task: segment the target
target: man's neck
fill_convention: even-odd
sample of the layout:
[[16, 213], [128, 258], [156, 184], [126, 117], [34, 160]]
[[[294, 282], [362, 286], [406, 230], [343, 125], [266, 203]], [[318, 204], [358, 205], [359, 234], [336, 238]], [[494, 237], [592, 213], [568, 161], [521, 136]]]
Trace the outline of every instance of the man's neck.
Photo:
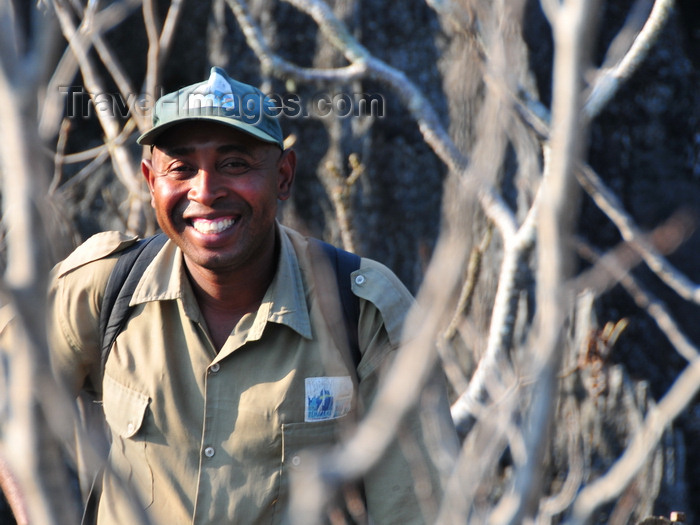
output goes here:
[[223, 272], [196, 267], [191, 268], [186, 264], [194, 293], [217, 351], [221, 349], [227, 338], [238, 322], [244, 315], [257, 311], [268, 288], [274, 277], [277, 265], [278, 249], [274, 247], [269, 256], [253, 265], [248, 265], [229, 272]]

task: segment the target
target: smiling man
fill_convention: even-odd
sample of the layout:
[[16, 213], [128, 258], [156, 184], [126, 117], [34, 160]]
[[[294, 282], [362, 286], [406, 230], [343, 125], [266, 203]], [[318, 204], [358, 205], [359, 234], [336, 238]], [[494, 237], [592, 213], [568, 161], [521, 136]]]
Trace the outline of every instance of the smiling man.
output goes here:
[[[382, 372], [400, 343], [401, 326], [413, 298], [385, 266], [363, 257], [353, 275], [342, 275], [360, 308], [351, 334], [329, 319], [329, 311], [343, 308], [336, 280], [319, 278], [327, 258], [317, 242], [283, 226], [276, 220], [278, 201], [288, 199], [295, 174], [296, 153], [284, 148], [282, 131], [267, 98], [257, 89], [231, 79], [223, 70], [214, 67], [208, 80], [161, 97], [153, 112], [154, 127], [138, 139], [140, 144], [150, 146], [151, 155], [141, 163], [159, 225], [168, 239], [144, 269], [129, 300], [134, 309], [103, 360], [100, 318], [108, 282], [120, 257], [137, 240], [112, 231], [93, 236], [54, 269], [50, 291], [49, 331], [54, 372], [77, 396], [82, 391], [92, 392], [101, 400], [110, 440], [108, 461], [100, 479], [102, 487], [95, 520], [100, 525], [136, 523], [143, 511], [154, 524], [216, 524], [280, 523], [288, 518], [291, 472], [304, 468], [304, 451], [334, 445], [373, 401]], [[426, 419], [415, 409], [404, 419], [400, 438], [355, 487], [354, 517], [378, 524], [432, 523], [442, 497], [444, 480], [433, 461], [434, 446], [452, 448], [457, 444], [441, 377], [429, 385], [436, 394]], [[349, 340], [356, 340], [357, 358], [349, 357]], [[425, 433], [423, 419], [431, 421], [430, 433]]]

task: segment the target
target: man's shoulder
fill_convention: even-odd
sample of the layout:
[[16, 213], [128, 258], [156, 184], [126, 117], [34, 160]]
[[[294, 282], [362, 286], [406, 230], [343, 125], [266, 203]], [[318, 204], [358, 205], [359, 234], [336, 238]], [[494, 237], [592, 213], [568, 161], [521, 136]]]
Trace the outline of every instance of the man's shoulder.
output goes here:
[[116, 231], [104, 231], [96, 234], [92, 236], [79, 246], [65, 259], [57, 265], [55, 272], [55, 276], [59, 278], [76, 269], [119, 252], [134, 244], [139, 237], [127, 235]]
[[360, 269], [352, 273], [352, 290], [355, 295], [375, 305], [382, 314], [391, 339], [397, 339], [406, 315], [415, 302], [412, 295], [403, 283], [393, 271], [383, 264], [372, 259], [362, 258]]
[[[412, 303], [413, 297], [401, 280], [392, 270], [382, 263], [368, 257], [361, 257], [360, 268], [352, 274], [352, 286], [353, 292], [360, 297], [375, 302], [385, 302], [390, 298], [395, 301], [403, 302], [408, 305]], [[298, 254], [303, 252], [312, 238], [289, 227], [280, 224], [280, 231], [290, 240]], [[300, 263], [304, 262], [302, 256]], [[383, 297], [389, 292], [389, 296]]]
[[[398, 344], [404, 319], [414, 302], [413, 296], [395, 273], [387, 266], [371, 258], [361, 257], [360, 267], [349, 276], [352, 293], [360, 299], [372, 304], [380, 313], [392, 344]], [[310, 238], [295, 230], [281, 225], [281, 231], [291, 242], [295, 247], [297, 254], [304, 253]], [[299, 262], [302, 267], [309, 263], [308, 256], [300, 255]]]

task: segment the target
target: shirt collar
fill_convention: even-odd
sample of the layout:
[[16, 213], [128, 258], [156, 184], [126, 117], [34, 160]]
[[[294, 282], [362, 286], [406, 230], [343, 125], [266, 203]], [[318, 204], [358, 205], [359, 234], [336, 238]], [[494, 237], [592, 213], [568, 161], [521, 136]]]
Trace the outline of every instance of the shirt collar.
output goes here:
[[[284, 228], [276, 225], [280, 247], [276, 273], [262, 301], [248, 335], [247, 340], [261, 339], [267, 321], [287, 325], [305, 338], [311, 339], [312, 333], [304, 285], [298, 259], [287, 233]], [[191, 318], [197, 320], [201, 315], [185, 270], [182, 251], [169, 239], [165, 245], [146, 269], [137, 286], [130, 302], [131, 306], [148, 302], [181, 299], [186, 313]]]
[[286, 325], [293, 329], [305, 338], [312, 339], [311, 325], [303, 279], [296, 253], [286, 231], [277, 224], [277, 230], [280, 248], [276, 273], [263, 299], [248, 336], [248, 340], [255, 340], [261, 337], [267, 321]]

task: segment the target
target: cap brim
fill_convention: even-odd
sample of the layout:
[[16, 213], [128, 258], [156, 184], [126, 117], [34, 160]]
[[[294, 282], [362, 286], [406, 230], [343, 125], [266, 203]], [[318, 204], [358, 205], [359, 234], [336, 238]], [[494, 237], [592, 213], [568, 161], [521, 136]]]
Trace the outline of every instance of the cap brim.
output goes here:
[[137, 138], [138, 145], [154, 145], [161, 134], [173, 127], [184, 123], [198, 121], [204, 121], [215, 122], [244, 132], [264, 142], [277, 145], [283, 149], [283, 143], [270, 135], [252, 125], [226, 117], [211, 115], [204, 115], [200, 116], [188, 116], [168, 121], [154, 127]]

